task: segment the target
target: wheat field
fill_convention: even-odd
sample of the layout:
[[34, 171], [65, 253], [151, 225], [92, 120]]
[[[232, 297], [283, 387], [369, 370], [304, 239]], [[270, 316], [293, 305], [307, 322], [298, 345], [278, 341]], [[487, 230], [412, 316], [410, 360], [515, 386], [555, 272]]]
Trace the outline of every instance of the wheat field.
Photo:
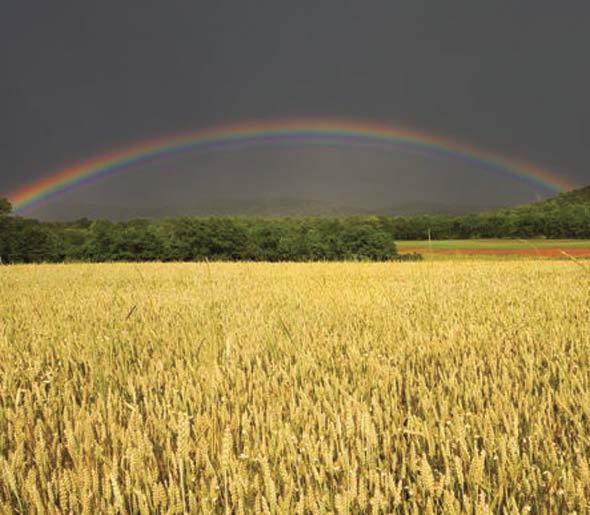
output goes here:
[[590, 507], [590, 273], [580, 263], [539, 261], [464, 261], [423, 263], [241, 264], [235, 263], [0, 266], [0, 510], [5, 513], [519, 513], [587, 512]]

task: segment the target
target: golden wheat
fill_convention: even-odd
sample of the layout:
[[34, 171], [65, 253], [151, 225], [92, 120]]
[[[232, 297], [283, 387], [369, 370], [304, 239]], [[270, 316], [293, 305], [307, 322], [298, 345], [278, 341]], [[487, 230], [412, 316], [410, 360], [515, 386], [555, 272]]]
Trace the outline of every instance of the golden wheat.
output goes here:
[[460, 513], [588, 511], [590, 499], [590, 275], [573, 263], [536, 261], [387, 264], [180, 264], [17, 266], [0, 268], [0, 510], [6, 513], [387, 513], [391, 512]]

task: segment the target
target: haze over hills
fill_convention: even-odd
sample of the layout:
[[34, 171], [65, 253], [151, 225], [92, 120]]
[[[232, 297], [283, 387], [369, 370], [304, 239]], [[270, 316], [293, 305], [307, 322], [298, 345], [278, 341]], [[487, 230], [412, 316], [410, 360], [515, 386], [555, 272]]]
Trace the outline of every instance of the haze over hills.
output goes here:
[[335, 201], [286, 197], [268, 197], [257, 199], [218, 199], [200, 200], [194, 203], [169, 204], [151, 207], [136, 205], [104, 204], [95, 203], [59, 204], [54, 205], [47, 211], [41, 206], [33, 216], [44, 220], [67, 221], [73, 219], [72, 213], [83, 213], [84, 217], [95, 219], [101, 218], [119, 221], [141, 218], [154, 219], [181, 216], [260, 216], [264, 217], [283, 216], [336, 216], [375, 215], [407, 216], [422, 214], [441, 214], [458, 215], [497, 209], [497, 205], [486, 206], [428, 201], [400, 202], [368, 208], [366, 204], [340, 203]]
[[39, 209], [39, 218], [47, 220], [64, 221], [72, 220], [72, 213], [84, 213], [84, 217], [94, 219], [101, 218], [119, 221], [141, 218], [154, 219], [181, 216], [260, 216], [264, 217], [281, 216], [338, 216], [375, 215], [406, 216], [426, 214], [461, 215], [465, 214], [496, 211], [543, 210], [552, 210], [574, 205], [590, 205], [590, 185], [539, 201], [513, 206], [456, 204], [430, 201], [399, 202], [370, 208], [364, 203], [350, 203], [342, 204], [335, 201], [286, 197], [238, 198], [234, 199], [220, 198], [200, 199], [192, 204], [188, 202], [148, 207], [141, 205], [126, 205], [97, 203], [59, 204], [53, 205], [48, 213], [44, 213], [44, 208]]
[[364, 204], [341, 204], [334, 201], [306, 199], [287, 197], [263, 197], [259, 199], [212, 199], [194, 204], [169, 205], [158, 208], [108, 206], [94, 205], [95, 218], [103, 217], [115, 220], [123, 220], [137, 218], [164, 218], [172, 216], [248, 216], [259, 217], [292, 216], [296, 217], [307, 216], [333, 216], [340, 217], [362, 215], [410, 216], [419, 215], [462, 215], [474, 213], [532, 211], [536, 212], [557, 210], [584, 205], [590, 207], [590, 185], [536, 202], [513, 206], [455, 204], [431, 201], [401, 202], [369, 208]]

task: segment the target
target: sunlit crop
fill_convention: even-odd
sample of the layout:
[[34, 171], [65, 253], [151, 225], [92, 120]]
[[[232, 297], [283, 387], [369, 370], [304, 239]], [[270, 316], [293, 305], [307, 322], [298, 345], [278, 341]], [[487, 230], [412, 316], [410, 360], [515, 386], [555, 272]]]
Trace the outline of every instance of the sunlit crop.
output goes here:
[[414, 263], [57, 265], [0, 267], [0, 511], [7, 513], [276, 513], [503, 512], [584, 512], [590, 508], [590, 273], [580, 263], [539, 261]]

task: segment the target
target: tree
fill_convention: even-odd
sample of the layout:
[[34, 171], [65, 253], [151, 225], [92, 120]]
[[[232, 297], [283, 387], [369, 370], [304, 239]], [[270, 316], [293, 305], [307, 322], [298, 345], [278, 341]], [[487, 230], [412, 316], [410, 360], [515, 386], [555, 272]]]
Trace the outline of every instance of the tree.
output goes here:
[[8, 261], [8, 254], [12, 244], [12, 240], [11, 221], [8, 217], [12, 210], [12, 207], [8, 199], [0, 198], [0, 263]]
[[5, 198], [0, 198], [0, 216], [5, 216], [11, 213], [12, 211], [12, 206], [9, 200]]

